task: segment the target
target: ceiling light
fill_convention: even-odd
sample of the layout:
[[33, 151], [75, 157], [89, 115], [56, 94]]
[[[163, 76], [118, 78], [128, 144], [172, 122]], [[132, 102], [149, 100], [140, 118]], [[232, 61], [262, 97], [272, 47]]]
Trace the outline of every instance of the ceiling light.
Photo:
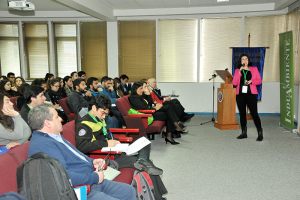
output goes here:
[[217, 0], [217, 2], [229, 2], [229, 0]]

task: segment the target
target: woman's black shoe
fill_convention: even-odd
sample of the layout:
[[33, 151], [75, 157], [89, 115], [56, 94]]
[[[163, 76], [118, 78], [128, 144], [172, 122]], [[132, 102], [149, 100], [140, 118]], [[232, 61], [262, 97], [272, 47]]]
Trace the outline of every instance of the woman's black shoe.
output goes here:
[[166, 145], [168, 142], [171, 143], [172, 145], [176, 145], [181, 143], [175, 141], [172, 137], [172, 139], [165, 138]]

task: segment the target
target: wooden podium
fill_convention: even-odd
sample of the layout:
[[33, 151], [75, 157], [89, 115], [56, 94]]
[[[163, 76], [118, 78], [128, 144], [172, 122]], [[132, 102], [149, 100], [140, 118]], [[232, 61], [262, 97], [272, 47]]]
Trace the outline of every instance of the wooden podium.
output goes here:
[[234, 87], [233, 89], [232, 80], [232, 75], [227, 71], [229, 70], [216, 70], [216, 73], [223, 79], [225, 83], [222, 83], [220, 88], [218, 88], [217, 99], [217, 118], [214, 126], [219, 129], [224, 130], [234, 130], [239, 129], [239, 126], [236, 120], [236, 92]]

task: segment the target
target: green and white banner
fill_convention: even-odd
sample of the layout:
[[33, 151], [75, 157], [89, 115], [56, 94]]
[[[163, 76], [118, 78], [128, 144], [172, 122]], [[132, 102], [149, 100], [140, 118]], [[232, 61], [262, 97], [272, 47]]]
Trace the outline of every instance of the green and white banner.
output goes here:
[[280, 50], [280, 124], [284, 127], [290, 130], [294, 129], [294, 75], [293, 52], [293, 38], [292, 31], [291, 31], [279, 34]]

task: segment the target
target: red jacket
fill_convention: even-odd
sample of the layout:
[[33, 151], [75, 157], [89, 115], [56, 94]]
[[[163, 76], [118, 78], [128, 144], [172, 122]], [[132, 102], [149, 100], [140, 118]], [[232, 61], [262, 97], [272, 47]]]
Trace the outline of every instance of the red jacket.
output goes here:
[[[250, 85], [250, 89], [252, 94], [258, 94], [257, 88], [256, 86], [261, 84], [262, 82], [260, 74], [256, 66], [250, 66], [249, 68], [252, 76], [251, 81], [252, 79], [252, 83]], [[236, 93], [238, 96], [240, 89], [240, 79], [242, 74], [241, 73], [240, 69], [236, 69], [234, 73], [234, 75], [232, 83], [235, 87], [236, 85]]]

